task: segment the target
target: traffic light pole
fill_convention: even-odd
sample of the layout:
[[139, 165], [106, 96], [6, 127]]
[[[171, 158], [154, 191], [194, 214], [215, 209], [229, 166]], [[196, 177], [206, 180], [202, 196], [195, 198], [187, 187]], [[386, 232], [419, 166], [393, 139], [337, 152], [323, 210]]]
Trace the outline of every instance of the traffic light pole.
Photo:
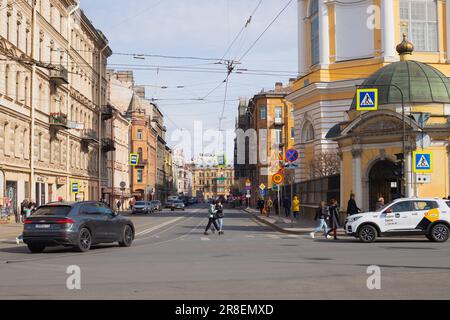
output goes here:
[[407, 175], [405, 163], [406, 143], [406, 134], [405, 113], [404, 100], [404, 96], [403, 92], [400, 87], [394, 84], [380, 84], [376, 85], [359, 85], [358, 87], [366, 88], [383, 87], [389, 87], [387, 88], [393, 87], [397, 89], [400, 93], [401, 97], [402, 117], [402, 128], [403, 132], [402, 145], [402, 151], [403, 155], [402, 160], [402, 175], [401, 180], [402, 184], [401, 189], [401, 196], [404, 197], [406, 196], [406, 177]]

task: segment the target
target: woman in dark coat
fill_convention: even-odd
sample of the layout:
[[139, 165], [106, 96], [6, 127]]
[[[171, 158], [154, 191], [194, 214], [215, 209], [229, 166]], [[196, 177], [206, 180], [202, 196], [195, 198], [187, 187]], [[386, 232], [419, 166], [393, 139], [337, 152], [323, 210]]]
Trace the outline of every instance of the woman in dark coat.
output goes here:
[[337, 229], [340, 228], [340, 220], [339, 207], [336, 199], [332, 199], [330, 202], [329, 210], [330, 216], [330, 229], [328, 232], [329, 235], [332, 231], [333, 232], [334, 240], [339, 240], [337, 237]]
[[354, 200], [355, 196], [354, 194], [351, 194], [350, 198], [348, 202], [347, 209], [347, 215], [350, 216], [358, 213], [361, 212], [361, 209], [357, 207], [357, 205], [355, 199]]

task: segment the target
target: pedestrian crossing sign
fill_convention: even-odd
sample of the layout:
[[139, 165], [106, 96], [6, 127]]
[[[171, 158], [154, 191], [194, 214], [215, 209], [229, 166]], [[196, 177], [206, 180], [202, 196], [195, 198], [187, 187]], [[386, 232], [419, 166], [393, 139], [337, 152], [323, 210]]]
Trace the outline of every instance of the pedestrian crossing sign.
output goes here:
[[376, 88], [359, 88], [361, 89], [357, 89], [356, 102], [356, 109], [359, 111], [370, 111], [377, 110], [378, 108], [378, 89]]
[[414, 153], [413, 151], [413, 171], [416, 173], [431, 173], [432, 171], [432, 153], [430, 152], [415, 151]]

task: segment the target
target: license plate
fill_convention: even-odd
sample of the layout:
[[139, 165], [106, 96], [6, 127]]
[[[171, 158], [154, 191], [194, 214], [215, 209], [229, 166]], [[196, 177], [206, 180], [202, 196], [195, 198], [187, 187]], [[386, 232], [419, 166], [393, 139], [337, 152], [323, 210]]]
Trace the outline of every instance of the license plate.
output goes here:
[[36, 227], [34, 228], [39, 229], [46, 229], [50, 228], [50, 224], [38, 224], [34, 226]]

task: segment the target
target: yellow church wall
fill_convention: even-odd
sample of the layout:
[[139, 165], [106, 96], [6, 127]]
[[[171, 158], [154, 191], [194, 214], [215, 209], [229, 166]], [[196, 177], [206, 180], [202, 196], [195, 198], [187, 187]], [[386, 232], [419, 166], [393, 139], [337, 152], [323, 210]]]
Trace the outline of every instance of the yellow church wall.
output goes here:
[[350, 197], [351, 192], [354, 192], [353, 184], [352, 161], [352, 155], [350, 151], [346, 152], [343, 152], [343, 172], [341, 172], [341, 179], [343, 179], [342, 183], [343, 187], [344, 188], [340, 190], [341, 194], [341, 207], [346, 210], [347, 201]]

